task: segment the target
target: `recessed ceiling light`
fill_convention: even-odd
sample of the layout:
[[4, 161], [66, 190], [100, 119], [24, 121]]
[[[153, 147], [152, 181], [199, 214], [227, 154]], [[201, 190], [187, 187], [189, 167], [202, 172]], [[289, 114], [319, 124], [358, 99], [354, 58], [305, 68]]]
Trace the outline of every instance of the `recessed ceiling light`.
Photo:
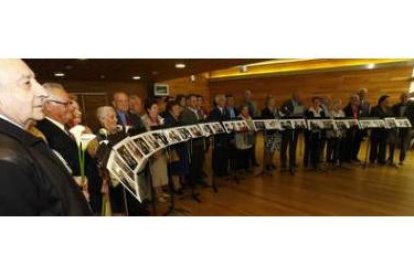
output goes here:
[[197, 79], [196, 78], [195, 75], [191, 75], [190, 77], [190, 81], [193, 82]]
[[186, 67], [187, 66], [183, 63], [179, 63], [175, 64], [175, 67], [179, 69], [182, 69]]
[[102, 79], [105, 79], [105, 75], [100, 75], [101, 80]]
[[133, 76], [132, 79], [135, 80], [139, 80], [142, 78], [139, 76]]
[[366, 67], [367, 69], [371, 69], [375, 68], [375, 64], [371, 63], [372, 64], [367, 64]]
[[239, 70], [242, 74], [243, 73], [247, 72], [248, 68], [247, 70], [247, 66], [243, 65], [245, 66], [240, 66]]
[[55, 75], [53, 76], [58, 77], [63, 77], [66, 75], [62, 72], [57, 72], [53, 74]]

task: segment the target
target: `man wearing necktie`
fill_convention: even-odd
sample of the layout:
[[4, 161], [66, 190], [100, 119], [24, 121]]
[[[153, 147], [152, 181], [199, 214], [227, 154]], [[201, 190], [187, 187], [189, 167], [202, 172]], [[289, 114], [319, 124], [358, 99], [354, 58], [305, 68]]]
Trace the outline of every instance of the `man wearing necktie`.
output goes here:
[[1, 181], [0, 190], [0, 215], [15, 215], [32, 216], [37, 215], [46, 216], [69, 215], [78, 216], [91, 214], [89, 207], [80, 189], [61, 161], [56, 156], [43, 140], [36, 137], [28, 132], [28, 128], [36, 121], [44, 118], [43, 106], [45, 101], [49, 96], [46, 90], [36, 81], [34, 74], [24, 62], [16, 59], [6, 60], [0, 60], [0, 177]]
[[117, 124], [123, 126], [124, 128], [128, 127], [132, 127], [132, 131], [129, 135], [135, 135], [140, 133], [145, 132], [146, 128], [139, 115], [130, 112], [129, 109], [130, 105], [128, 96], [125, 92], [119, 91], [113, 94], [113, 99], [112, 104], [116, 111], [117, 119]]

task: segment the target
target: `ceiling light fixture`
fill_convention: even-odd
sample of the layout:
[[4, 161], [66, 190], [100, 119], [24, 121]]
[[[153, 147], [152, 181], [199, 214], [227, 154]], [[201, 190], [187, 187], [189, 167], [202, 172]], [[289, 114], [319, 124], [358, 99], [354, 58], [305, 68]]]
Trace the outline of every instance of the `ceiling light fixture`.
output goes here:
[[193, 82], [195, 82], [196, 78], [195, 75], [191, 75], [190, 77], [190, 81]]
[[239, 71], [242, 73], [246, 73], [248, 69], [247, 70], [247, 66], [243, 65], [245, 66], [240, 66]]
[[367, 64], [366, 67], [367, 69], [371, 69], [375, 68], [375, 64], [371, 63], [372, 64]]
[[179, 63], [175, 64], [175, 67], [178, 69], [182, 69], [186, 67], [187, 66], [183, 63]]
[[58, 77], [63, 77], [66, 75], [62, 72], [57, 72], [53, 74], [55, 75], [53, 76]]
[[139, 80], [142, 78], [139, 76], [133, 76], [132, 79], [135, 80]]

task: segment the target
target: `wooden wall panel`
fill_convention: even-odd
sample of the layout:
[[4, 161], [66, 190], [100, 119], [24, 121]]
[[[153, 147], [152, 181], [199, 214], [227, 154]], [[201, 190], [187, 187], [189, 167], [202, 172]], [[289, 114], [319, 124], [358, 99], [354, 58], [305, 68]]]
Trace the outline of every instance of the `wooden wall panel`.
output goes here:
[[368, 99], [372, 104], [376, 104], [377, 100], [381, 95], [386, 94], [390, 95], [392, 102], [398, 101], [399, 95], [403, 92], [407, 92], [409, 88], [412, 71], [412, 67], [399, 67], [368, 70], [359, 70], [336, 72], [325, 72], [296, 75], [284, 75], [268, 77], [231, 80], [209, 81], [210, 98], [219, 93], [232, 94], [236, 97], [236, 103], [240, 102], [244, 90], [248, 89], [252, 90], [253, 98], [262, 110], [265, 98], [268, 94], [272, 94], [276, 96], [277, 102], [279, 104], [288, 99], [293, 91], [297, 90], [302, 91], [308, 105], [311, 97], [316, 95], [342, 99], [345, 105], [351, 95], [363, 87], [368, 88]]
[[195, 81], [191, 81], [189, 77], [179, 78], [161, 82], [161, 83], [168, 84], [170, 91], [170, 95], [174, 97], [179, 94], [183, 94], [187, 95], [192, 93], [201, 94], [204, 98], [205, 104], [207, 108], [210, 108], [210, 93], [208, 84], [208, 80], [206, 79], [205, 74], [200, 74], [195, 76]]

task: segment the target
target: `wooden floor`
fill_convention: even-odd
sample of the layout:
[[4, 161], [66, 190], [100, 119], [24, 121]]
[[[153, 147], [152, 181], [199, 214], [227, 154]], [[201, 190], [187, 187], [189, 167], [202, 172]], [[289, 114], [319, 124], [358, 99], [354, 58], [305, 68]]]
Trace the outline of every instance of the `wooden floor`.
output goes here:
[[[237, 183], [233, 181], [217, 181], [219, 189], [217, 194], [210, 188], [204, 188], [199, 190], [202, 202], [198, 203], [188, 197], [177, 201], [177, 207], [189, 211], [189, 215], [198, 216], [332, 216], [401, 216], [414, 215], [414, 153], [410, 152], [404, 166], [397, 169], [388, 166], [363, 168], [359, 165], [354, 165], [349, 169], [330, 170], [326, 172], [311, 172], [300, 167], [294, 176], [276, 170], [273, 174], [256, 177], [252, 175]], [[261, 161], [262, 141], [258, 141], [258, 158]], [[359, 158], [364, 159], [364, 149]], [[299, 154], [304, 149], [300, 145]], [[179, 216], [185, 213], [177, 212]], [[257, 168], [258, 173], [262, 168]]]

